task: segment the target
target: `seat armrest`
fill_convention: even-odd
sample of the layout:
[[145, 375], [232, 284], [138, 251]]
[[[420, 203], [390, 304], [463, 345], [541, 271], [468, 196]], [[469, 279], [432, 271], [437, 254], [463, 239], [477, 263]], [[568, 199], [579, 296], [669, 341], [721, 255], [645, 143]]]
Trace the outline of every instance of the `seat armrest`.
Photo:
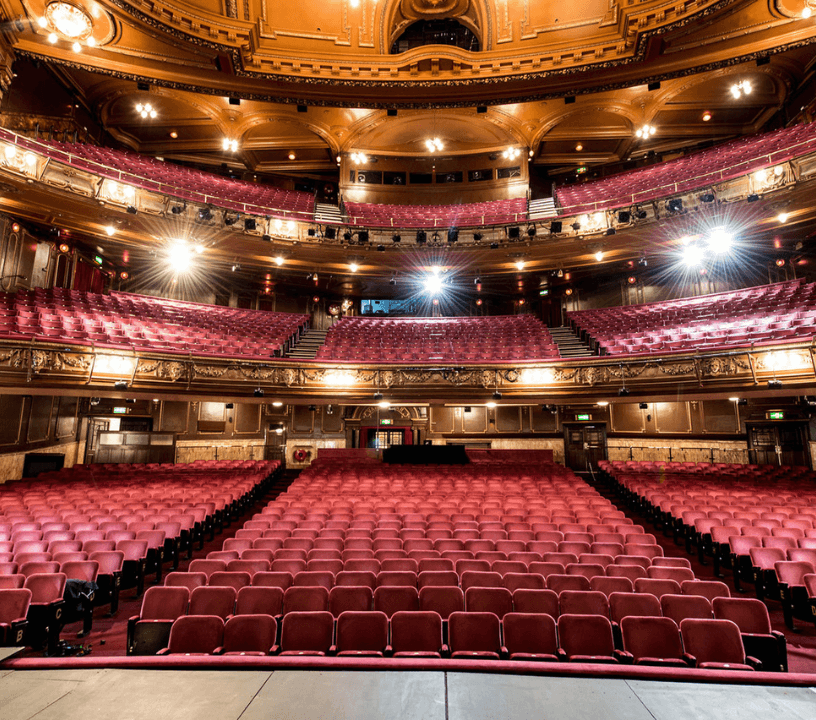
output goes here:
[[509, 657], [509, 653], [506, 647], [505, 646], [501, 646], [499, 652], [500, 659], [508, 659]]
[[331, 645], [327, 653], [327, 655], [331, 656], [335, 656], [337, 653], [337, 646], [335, 645]]
[[682, 658], [683, 660], [688, 666], [693, 668], [696, 667], [697, 663], [696, 657], [688, 653], [683, 653]]
[[754, 657], [750, 656], [746, 656], [746, 664], [753, 668], [755, 670], [762, 670], [762, 662], [758, 659]]
[[450, 656], [450, 649], [448, 645], [444, 644], [443, 644], [440, 649], [440, 653], [443, 658], [446, 658]]
[[169, 648], [162, 648], [155, 654], [158, 656], [164, 656], [169, 654]]
[[278, 654], [280, 650], [280, 646], [276, 644], [269, 649], [268, 654], [271, 655], [276, 655]]
[[383, 652], [383, 656], [386, 657], [391, 657], [393, 654], [393, 650], [392, 646], [388, 645], [386, 645]]
[[629, 652], [623, 650], [619, 650], [615, 649], [613, 653], [614, 657], [622, 664], [630, 665], [634, 663], [634, 656]]
[[223, 655], [226, 649], [222, 646], [220, 646], [215, 648], [211, 654], [214, 655]]

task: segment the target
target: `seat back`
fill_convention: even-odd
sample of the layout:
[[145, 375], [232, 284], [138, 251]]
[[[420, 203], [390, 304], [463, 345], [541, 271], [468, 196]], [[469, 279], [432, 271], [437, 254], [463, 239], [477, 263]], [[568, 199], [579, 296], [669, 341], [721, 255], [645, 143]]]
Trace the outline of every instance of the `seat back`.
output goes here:
[[187, 587], [175, 587], [155, 586], [148, 589], [144, 594], [139, 619], [144, 620], [173, 620], [182, 615], [186, 614], [190, 596], [190, 592]]
[[683, 619], [680, 624], [681, 635], [686, 652], [695, 657], [698, 663], [726, 663], [745, 664], [745, 653], [740, 634], [739, 628], [733, 621], [722, 619], [690, 619]]
[[609, 596], [610, 614], [612, 621], [620, 623], [623, 618], [627, 616], [654, 616], [658, 617], [662, 615], [660, 603], [659, 599], [654, 595], [647, 593], [619, 593], [615, 592]]
[[345, 611], [368, 611], [372, 609], [373, 605], [373, 592], [371, 588], [367, 586], [363, 586], [343, 585], [332, 588], [329, 594], [329, 602], [328, 609], [335, 618]]
[[318, 611], [316, 612], [292, 612], [284, 615], [281, 632], [281, 651], [294, 653], [301, 652], [311, 652], [328, 653], [332, 645], [334, 622], [333, 616], [328, 611]]
[[433, 611], [440, 615], [443, 620], [448, 620], [450, 615], [455, 612], [464, 612], [464, 594], [460, 587], [444, 586], [425, 586], [419, 592], [419, 610], [424, 611]]
[[568, 614], [559, 616], [557, 624], [561, 647], [570, 660], [577, 656], [591, 658], [606, 658], [614, 656], [614, 643], [611, 624], [609, 620], [599, 615], [572, 615]]
[[264, 615], [277, 616], [282, 613], [284, 592], [280, 587], [252, 587], [242, 587], [237, 593], [235, 615]]
[[233, 587], [225, 586], [204, 586], [193, 589], [190, 595], [189, 615], [205, 615], [216, 616], [225, 619], [234, 612], [237, 593]]
[[486, 652], [499, 654], [501, 650], [500, 623], [499, 619], [495, 614], [488, 612], [454, 612], [449, 617], [449, 639], [451, 652]]
[[620, 624], [623, 646], [624, 650], [632, 654], [636, 662], [646, 659], [682, 659], [683, 652], [678, 625], [672, 619], [664, 617], [649, 617], [629, 616], [622, 619]]
[[223, 644], [224, 622], [221, 617], [206, 615], [184, 615], [179, 617], [174, 621], [170, 631], [168, 650], [169, 654], [211, 654]]
[[674, 595], [669, 594], [661, 596], [660, 600], [661, 608], [664, 616], [673, 619], [678, 625], [683, 619], [692, 618], [709, 619], [713, 617], [711, 601], [707, 597], [700, 595]]
[[[225, 654], [240, 654], [253, 653], [268, 654], [275, 644], [277, 633], [277, 620], [269, 614], [240, 614], [229, 618], [224, 625], [223, 640], [223, 649]], [[244, 588], [245, 591], [253, 588]]]
[[772, 630], [769, 614], [766, 605], [759, 599], [747, 598], [716, 597], [712, 603], [715, 618], [729, 620], [735, 623], [739, 628], [741, 633], [756, 634], [770, 634]]
[[63, 573], [36, 573], [26, 577], [23, 587], [30, 590], [32, 594], [31, 601], [32, 604], [49, 604], [62, 599], [67, 578]]
[[338, 653], [363, 652], [372, 652], [383, 653], [388, 643], [388, 618], [383, 612], [375, 611], [345, 611], [337, 618], [336, 643]]
[[442, 634], [443, 625], [442, 618], [438, 613], [430, 611], [397, 611], [391, 617], [391, 644], [394, 654], [407, 653], [441, 653], [443, 639]]
[[558, 651], [558, 644], [555, 619], [548, 615], [512, 612], [505, 615], [502, 621], [504, 634], [504, 643], [510, 657], [518, 653], [556, 656]]

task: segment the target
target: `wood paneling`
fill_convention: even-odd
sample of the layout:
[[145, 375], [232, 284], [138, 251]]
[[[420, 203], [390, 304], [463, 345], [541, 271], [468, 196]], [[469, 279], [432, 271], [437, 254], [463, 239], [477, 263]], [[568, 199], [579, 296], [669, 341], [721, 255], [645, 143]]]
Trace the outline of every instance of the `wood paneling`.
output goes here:
[[522, 428], [521, 407], [511, 407], [499, 406], [495, 409], [496, 431], [502, 433], [520, 433]]
[[702, 402], [703, 412], [703, 424], [705, 432], [722, 433], [736, 433], [740, 430], [737, 425], [737, 419], [735, 403], [728, 400], [707, 400]]
[[655, 420], [656, 432], [663, 434], [681, 434], [690, 433], [692, 429], [691, 424], [690, 413], [688, 403], [654, 403], [653, 408], [653, 413]]
[[73, 436], [76, 432], [77, 424], [78, 398], [74, 397], [59, 397], [58, 417], [56, 427], [56, 435], [57, 439], [64, 439]]
[[260, 432], [261, 426], [261, 405], [257, 404], [238, 403], [235, 407], [235, 434], [254, 434]]
[[645, 416], [643, 411], [639, 409], [638, 404], [631, 403], [621, 404], [610, 404], [611, 428], [613, 432], [644, 432], [645, 428]]
[[22, 416], [25, 400], [24, 396], [18, 396], [2, 395], [0, 398], [0, 416], [4, 419], [0, 426], [0, 446], [15, 444], [20, 441]]
[[335, 407], [332, 413], [328, 414], [324, 408], [321, 416], [322, 424], [322, 431], [325, 433], [342, 433], [344, 428], [342, 415], [340, 409]]
[[31, 398], [27, 438], [29, 442], [41, 442], [49, 439], [54, 398], [50, 396], [36, 396]]
[[454, 408], [448, 407], [438, 407], [434, 406], [430, 408], [430, 428], [433, 433], [452, 433], [454, 430]]
[[199, 408], [199, 413], [198, 420], [209, 422], [225, 421], [226, 413], [225, 403], [221, 402], [201, 402]]
[[557, 414], [543, 410], [538, 406], [530, 406], [530, 428], [533, 432], [544, 433], [550, 433], [557, 432]]
[[470, 408], [470, 412], [466, 412], [462, 407], [462, 422], [464, 433], [486, 433], [488, 428], [487, 419], [487, 409], [483, 406], [474, 406]]
[[182, 434], [186, 434], [188, 427], [188, 410], [189, 404], [185, 401], [164, 401], [163, 406], [161, 420], [161, 430], [167, 432], [174, 432]]
[[297, 433], [311, 433], [314, 429], [314, 418], [315, 412], [308, 409], [308, 406], [293, 406], [292, 427], [293, 431]]

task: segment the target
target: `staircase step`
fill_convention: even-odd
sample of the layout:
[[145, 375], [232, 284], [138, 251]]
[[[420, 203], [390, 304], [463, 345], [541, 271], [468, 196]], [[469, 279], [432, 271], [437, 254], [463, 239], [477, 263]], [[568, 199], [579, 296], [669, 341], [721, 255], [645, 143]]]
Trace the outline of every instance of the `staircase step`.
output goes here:
[[296, 359], [314, 359], [319, 349], [325, 342], [327, 331], [309, 329], [305, 332], [284, 357]]
[[570, 327], [562, 326], [561, 327], [549, 328], [550, 335], [558, 347], [561, 357], [571, 358], [590, 357], [595, 356], [588, 344], [578, 337]]
[[529, 202], [528, 207], [528, 216], [530, 220], [544, 219], [558, 216], [558, 210], [553, 197], [541, 198]]

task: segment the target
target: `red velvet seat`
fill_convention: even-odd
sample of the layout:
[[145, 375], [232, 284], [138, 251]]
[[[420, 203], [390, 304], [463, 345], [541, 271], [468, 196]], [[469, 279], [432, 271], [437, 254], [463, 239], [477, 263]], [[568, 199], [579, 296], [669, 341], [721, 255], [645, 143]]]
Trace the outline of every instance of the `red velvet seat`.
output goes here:
[[[276, 645], [277, 627], [276, 619], [267, 614], [238, 614], [228, 619], [224, 625], [223, 636], [223, 643], [219, 653], [226, 655], [249, 656], [261, 656], [276, 653], [278, 649]], [[244, 590], [251, 590], [254, 588], [244, 588]]]
[[438, 613], [430, 611], [397, 611], [391, 617], [391, 646], [394, 657], [423, 658], [438, 658], [447, 654], [448, 648], [443, 642], [443, 623], [442, 618]]
[[302, 655], [323, 656], [331, 653], [334, 649], [333, 645], [334, 619], [330, 612], [291, 612], [284, 615], [281, 630], [280, 654], [285, 656], [290, 655]]
[[501, 643], [500, 619], [494, 614], [489, 612], [453, 612], [448, 619], [448, 634], [451, 653], [451, 658], [474, 659], [498, 659], [507, 655], [506, 650]]
[[159, 655], [169, 655], [178, 654], [191, 655], [212, 654], [223, 645], [224, 621], [221, 617], [205, 615], [186, 615], [178, 618], [173, 622], [169, 637], [168, 647], [159, 651]]
[[502, 620], [504, 641], [510, 660], [535, 661], [555, 661], [560, 659], [560, 651], [558, 644], [555, 619], [548, 614], [522, 613], [515, 612], [506, 614]]

